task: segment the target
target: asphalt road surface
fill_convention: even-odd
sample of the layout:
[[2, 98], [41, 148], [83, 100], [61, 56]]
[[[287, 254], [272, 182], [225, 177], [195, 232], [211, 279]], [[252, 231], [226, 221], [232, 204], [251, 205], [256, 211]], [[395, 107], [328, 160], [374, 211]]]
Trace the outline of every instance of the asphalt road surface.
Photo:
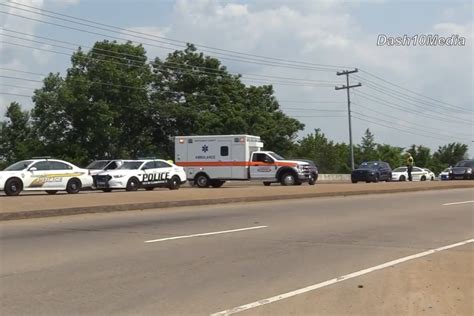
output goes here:
[[[36, 219], [0, 223], [0, 314], [5, 315], [208, 315], [266, 299], [415, 254], [474, 238], [473, 219], [473, 189], [459, 189], [425, 192], [309, 199], [183, 208], [155, 211], [143, 211]], [[392, 304], [408, 295], [411, 289], [420, 287], [416, 283], [447, 276], [440, 281], [459, 280], [452, 302], [444, 300], [429, 307], [458, 314], [472, 313], [473, 243], [450, 249], [452, 255], [440, 257], [443, 251], [362, 276], [246, 310], [242, 314], [290, 314], [294, 315], [341, 314], [380, 314], [380, 304]], [[363, 292], [357, 290], [363, 310], [351, 310], [357, 304], [350, 304], [352, 290], [345, 287], [359, 284], [363, 279], [366, 285]], [[380, 293], [396, 287], [398, 291], [389, 302], [376, 301]], [[418, 313], [422, 311], [399, 304], [392, 314]], [[411, 287], [401, 286], [407, 276], [406, 270], [415, 275], [421, 270], [419, 278], [410, 278]], [[422, 273], [435, 268], [440, 270], [430, 276]], [[368, 284], [378, 284], [370, 289]]]

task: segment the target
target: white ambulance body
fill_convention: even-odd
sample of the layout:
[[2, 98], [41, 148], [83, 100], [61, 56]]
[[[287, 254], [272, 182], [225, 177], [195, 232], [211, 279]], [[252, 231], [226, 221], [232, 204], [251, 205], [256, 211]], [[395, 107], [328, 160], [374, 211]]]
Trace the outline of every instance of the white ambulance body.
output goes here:
[[287, 185], [300, 184], [304, 182], [315, 184], [317, 177], [317, 168], [309, 161], [287, 160], [272, 152], [262, 150], [263, 144], [259, 136], [245, 135], [211, 135], [207, 136], [180, 136], [175, 138], [175, 163], [185, 168], [187, 179], [194, 182], [198, 187], [220, 187], [227, 180], [262, 180], [266, 186], [277, 182]]

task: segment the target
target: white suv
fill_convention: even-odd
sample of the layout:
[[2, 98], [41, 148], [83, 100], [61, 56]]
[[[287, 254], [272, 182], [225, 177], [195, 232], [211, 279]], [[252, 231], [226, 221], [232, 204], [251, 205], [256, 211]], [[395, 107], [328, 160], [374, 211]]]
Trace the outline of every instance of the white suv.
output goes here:
[[60, 160], [45, 158], [32, 158], [34, 159], [20, 161], [8, 167], [0, 172], [0, 191], [4, 191], [9, 196], [18, 196], [22, 190], [29, 191], [38, 191], [43, 190], [50, 194], [54, 194], [61, 190], [64, 190], [71, 194], [78, 193], [82, 188], [91, 187], [93, 182], [88, 170], [80, 168], [68, 162]]
[[152, 190], [156, 187], [167, 187], [172, 190], [179, 189], [180, 185], [186, 182], [186, 175], [184, 169], [168, 161], [157, 159], [145, 159], [139, 160], [124, 161], [122, 165], [114, 170], [105, 171], [93, 176], [94, 180], [94, 184], [97, 189], [101, 189], [105, 192], [109, 192], [115, 189], [124, 189], [127, 191], [135, 191], [139, 188], [144, 188], [147, 190]]

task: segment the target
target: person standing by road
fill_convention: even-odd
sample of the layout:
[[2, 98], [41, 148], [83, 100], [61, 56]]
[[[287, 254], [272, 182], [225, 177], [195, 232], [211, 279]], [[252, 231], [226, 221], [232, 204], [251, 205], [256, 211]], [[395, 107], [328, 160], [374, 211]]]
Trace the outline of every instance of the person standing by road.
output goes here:
[[414, 164], [414, 160], [411, 154], [409, 152], [408, 155], [406, 162], [407, 167], [408, 179], [410, 181], [412, 181], [412, 169]]

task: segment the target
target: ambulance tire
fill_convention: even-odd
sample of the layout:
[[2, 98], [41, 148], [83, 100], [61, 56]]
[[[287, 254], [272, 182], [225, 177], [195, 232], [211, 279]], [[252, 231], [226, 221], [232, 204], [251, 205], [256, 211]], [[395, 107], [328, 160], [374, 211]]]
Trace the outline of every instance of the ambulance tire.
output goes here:
[[181, 182], [179, 177], [177, 176], [173, 176], [168, 182], [168, 188], [171, 190], [178, 190], [180, 187], [180, 182]]
[[315, 185], [317, 180], [316, 181], [316, 177], [313, 175], [309, 178], [308, 183], [310, 185]]
[[283, 186], [294, 185], [295, 185], [298, 183], [296, 175], [292, 172], [286, 172], [281, 176], [280, 181]]
[[7, 180], [5, 184], [4, 191], [5, 192], [7, 196], [18, 196], [22, 190], [23, 189], [23, 185], [22, 181], [18, 178], [12, 178], [8, 180]]
[[77, 194], [81, 190], [82, 184], [80, 180], [76, 178], [73, 178], [69, 180], [66, 186], [66, 190], [68, 194]]
[[197, 187], [202, 188], [208, 188], [210, 185], [210, 180], [208, 176], [204, 173], [197, 174], [194, 181], [197, 186]]
[[137, 191], [137, 190], [139, 187], [140, 182], [139, 181], [136, 177], [133, 177], [129, 179], [126, 186], [126, 191]]
[[222, 186], [225, 182], [226, 181], [218, 180], [212, 180], [211, 179], [210, 184], [213, 188], [218, 188], [222, 187]]

